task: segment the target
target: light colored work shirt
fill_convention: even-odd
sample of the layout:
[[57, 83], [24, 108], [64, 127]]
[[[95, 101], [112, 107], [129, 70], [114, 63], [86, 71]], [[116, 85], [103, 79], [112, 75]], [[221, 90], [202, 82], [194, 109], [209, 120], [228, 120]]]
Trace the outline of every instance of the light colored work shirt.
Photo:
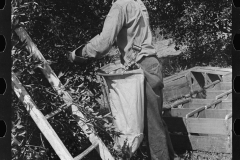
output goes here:
[[[101, 57], [107, 53], [108, 53], [112, 46], [115, 40], [122, 57], [125, 61], [127, 51], [128, 53], [131, 48], [133, 43], [134, 38], [138, 39], [138, 40], [142, 39], [142, 43], [141, 45], [142, 49], [136, 57], [136, 62], [140, 60], [143, 56], [156, 55], [155, 49], [152, 43], [152, 35], [151, 30], [149, 24], [149, 18], [147, 10], [141, 0], [137, 0], [138, 2], [134, 0], [117, 0], [113, 5], [110, 10], [105, 20], [103, 28], [101, 33], [89, 41], [83, 49], [83, 57], [92, 57], [97, 58]], [[145, 17], [145, 22], [142, 16], [142, 12]], [[143, 36], [140, 39], [139, 36]], [[138, 21], [139, 18], [139, 23]]]

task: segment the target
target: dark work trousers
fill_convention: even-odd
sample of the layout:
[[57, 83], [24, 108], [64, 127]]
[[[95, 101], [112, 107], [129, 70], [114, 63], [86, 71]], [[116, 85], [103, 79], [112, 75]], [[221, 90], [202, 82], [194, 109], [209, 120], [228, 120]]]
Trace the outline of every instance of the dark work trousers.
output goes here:
[[145, 127], [144, 132], [148, 139], [149, 147], [151, 156], [151, 160], [173, 160], [174, 158], [174, 151], [172, 145], [166, 125], [162, 118], [163, 95], [162, 91], [163, 85], [162, 66], [156, 56], [153, 56], [149, 57], [145, 57], [141, 59], [138, 63], [143, 70], [144, 70], [145, 80]]

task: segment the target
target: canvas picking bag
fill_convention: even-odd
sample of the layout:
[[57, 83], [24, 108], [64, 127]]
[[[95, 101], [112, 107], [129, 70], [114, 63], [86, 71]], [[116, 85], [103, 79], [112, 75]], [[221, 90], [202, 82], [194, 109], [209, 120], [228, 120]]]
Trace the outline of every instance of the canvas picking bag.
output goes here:
[[113, 121], [117, 131], [122, 132], [120, 133], [124, 134], [114, 138], [115, 145], [114, 148], [122, 148], [125, 140], [129, 150], [130, 156], [136, 151], [143, 139], [144, 119], [144, 74], [142, 69], [138, 69], [129, 71], [125, 71], [123, 65], [118, 60], [117, 62], [106, 65], [99, 70], [98, 74], [104, 78], [108, 94], [108, 99], [112, 115], [113, 115], [114, 119]]
[[[124, 142], [126, 142], [125, 151], [128, 147], [130, 156], [137, 150], [139, 146], [143, 139], [144, 121], [144, 71], [140, 68], [136, 62], [136, 57], [141, 50], [144, 37], [146, 36], [147, 31], [147, 27], [144, 27], [143, 31], [139, 29], [137, 35], [133, 40], [131, 49], [127, 52], [124, 60], [120, 56], [121, 62], [120, 60], [113, 63], [108, 64], [104, 66], [99, 70], [98, 74], [103, 77], [106, 87], [107, 96], [112, 114], [114, 118], [113, 121], [117, 131], [123, 134], [118, 137], [114, 137], [114, 143], [115, 141], [114, 149], [120, 149], [124, 146]], [[142, 17], [145, 25], [147, 24], [146, 15], [142, 12], [146, 12], [146, 8], [141, 1], [135, 0], [136, 7], [139, 7], [141, 14], [137, 20], [139, 24]], [[124, 61], [124, 64], [120, 63]], [[137, 68], [139, 69], [132, 69]]]

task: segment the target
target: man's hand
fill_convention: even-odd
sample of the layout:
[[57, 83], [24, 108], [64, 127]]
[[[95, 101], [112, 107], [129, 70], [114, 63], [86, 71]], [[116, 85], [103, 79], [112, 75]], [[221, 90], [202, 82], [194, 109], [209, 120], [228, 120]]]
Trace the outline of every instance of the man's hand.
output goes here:
[[86, 63], [87, 59], [87, 58], [82, 57], [82, 51], [84, 47], [84, 45], [81, 45], [81, 46], [77, 48], [77, 49], [72, 52], [68, 52], [68, 58], [70, 62], [71, 62]]
[[73, 52], [68, 51], [68, 60], [73, 63], [75, 59], [75, 53]]

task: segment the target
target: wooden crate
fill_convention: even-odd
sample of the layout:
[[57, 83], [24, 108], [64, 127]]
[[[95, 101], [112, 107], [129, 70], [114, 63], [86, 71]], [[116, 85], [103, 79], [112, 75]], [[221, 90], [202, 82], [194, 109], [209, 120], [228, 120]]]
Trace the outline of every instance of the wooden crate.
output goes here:
[[221, 90], [228, 90], [232, 89], [232, 83], [230, 82], [221, 82], [217, 84], [212, 87], [207, 89], [207, 91], [213, 91], [216, 90], [214, 91]]
[[[224, 81], [224, 82], [230, 79], [229, 77], [232, 75], [232, 70], [227, 68], [209, 67], [195, 67], [190, 69], [165, 78], [164, 79], [164, 83], [163, 94], [164, 102], [167, 102], [189, 94], [191, 92], [196, 91], [218, 80], [221, 81], [225, 80]], [[229, 82], [227, 83], [220, 82], [222, 83], [216, 85], [210, 89], [208, 89], [208, 91], [217, 90], [224, 90], [231, 89], [231, 82], [227, 81]], [[215, 92], [211, 93], [211, 91], [206, 98], [211, 98], [211, 96], [214, 96]]]
[[[167, 125], [170, 133], [174, 148], [177, 149], [185, 149], [205, 151], [231, 153], [231, 142], [232, 120], [231, 118], [225, 119], [227, 114], [228, 115], [233, 111], [230, 109], [205, 109], [195, 114], [191, 117], [185, 117], [192, 111], [196, 110], [196, 108], [174, 108], [163, 113], [163, 118]], [[184, 142], [184, 144], [181, 143]]]
[[[165, 109], [163, 113], [163, 118], [167, 125], [173, 145], [175, 150], [183, 149], [216, 152], [231, 153], [232, 149], [231, 141], [232, 139], [232, 95], [231, 91], [232, 87], [231, 79], [232, 73], [232, 69], [227, 68], [209, 67], [195, 67], [169, 77], [164, 78], [165, 88], [163, 89], [164, 99], [164, 107], [172, 109]], [[185, 99], [180, 99], [170, 103], [165, 103], [168, 101], [177, 97], [182, 97], [189, 94], [192, 92], [204, 88], [206, 88], [205, 93], [201, 97], [197, 96]], [[208, 88], [205, 87], [213, 83], [215, 84]]]

